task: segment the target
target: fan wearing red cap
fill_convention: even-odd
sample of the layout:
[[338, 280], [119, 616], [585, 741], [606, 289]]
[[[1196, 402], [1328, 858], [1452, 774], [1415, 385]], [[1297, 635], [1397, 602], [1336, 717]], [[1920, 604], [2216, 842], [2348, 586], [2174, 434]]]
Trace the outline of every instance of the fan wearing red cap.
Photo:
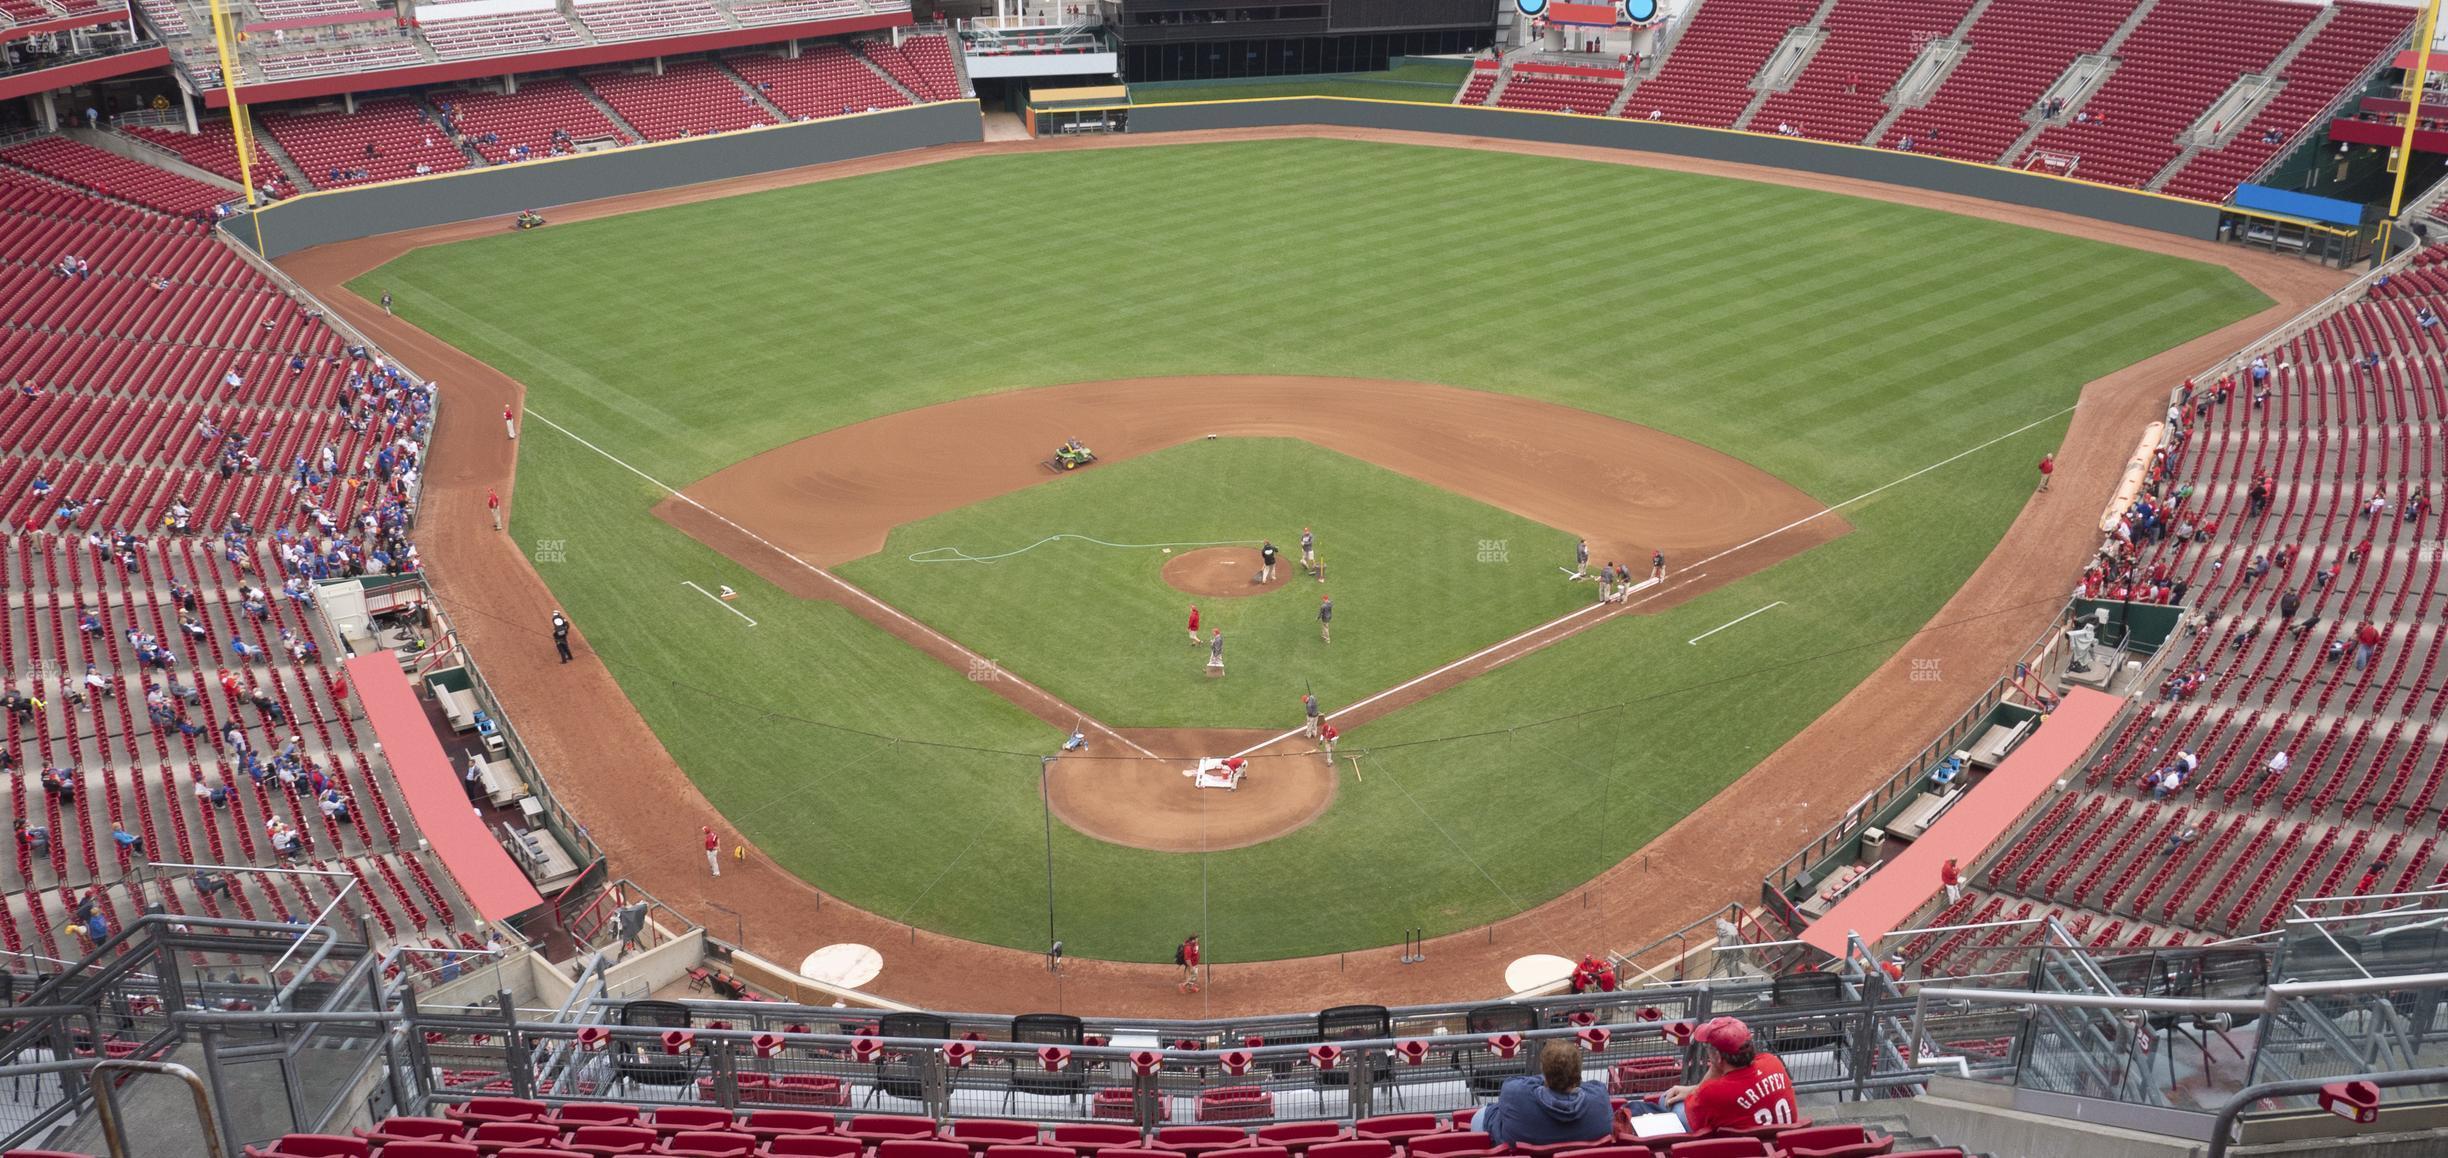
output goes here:
[[1676, 1105], [1690, 1132], [1794, 1124], [1800, 1121], [1789, 1074], [1778, 1057], [1755, 1050], [1751, 1031], [1745, 1023], [1733, 1017], [1718, 1017], [1695, 1028], [1692, 1040], [1705, 1051], [1706, 1074], [1696, 1086], [1672, 1086], [1659, 1097], [1665, 1105]]

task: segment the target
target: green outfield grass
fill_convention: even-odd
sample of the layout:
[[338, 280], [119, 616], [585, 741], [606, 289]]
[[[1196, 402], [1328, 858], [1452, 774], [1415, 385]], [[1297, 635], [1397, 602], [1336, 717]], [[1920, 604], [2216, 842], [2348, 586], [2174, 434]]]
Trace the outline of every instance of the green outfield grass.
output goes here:
[[1304, 96], [1336, 96], [1423, 103], [1451, 103], [1472, 69], [1467, 61], [1412, 60], [1383, 71], [1259, 79], [1145, 83], [1130, 85], [1131, 104], [1146, 104]]
[[[1594, 588], [1561, 583], [1553, 564], [1572, 558], [1572, 536], [1307, 443], [1279, 438], [1197, 442], [1071, 476], [897, 529], [883, 552], [840, 568], [842, 575], [1110, 725], [1160, 727], [1287, 727], [1299, 721], [1298, 697], [1306, 687], [1327, 706], [1351, 702], [1592, 601]], [[1298, 578], [1297, 535], [1312, 525], [1332, 583], [1290, 582], [1256, 597], [1199, 599], [1205, 626], [1225, 631], [1231, 679], [1204, 678], [1205, 650], [1190, 647], [1184, 629], [1189, 598], [1161, 580], [1161, 548], [1118, 549], [1080, 541], [1056, 542], [992, 563], [918, 562], [954, 547], [973, 557], [1015, 551], [1059, 532], [1126, 544], [1252, 542], [1272, 536], [1284, 553], [1280, 573]], [[1321, 593], [1336, 597], [1336, 639], [1321, 642], [1316, 615]], [[1506, 542], [1501, 559], [1479, 562], [1476, 543]]]
[[[538, 567], [647, 719], [712, 800], [772, 857], [855, 904], [933, 929], [1036, 950], [1048, 934], [1036, 760], [1060, 735], [832, 606], [802, 604], [650, 516], [659, 491], [547, 426], [555, 422], [661, 480], [683, 486], [753, 454], [846, 423], [981, 392], [1140, 375], [1275, 373], [1422, 380], [1531, 396], [1657, 427], [1745, 459], [1827, 502], [1843, 501], [2036, 420], [2036, 428], [1846, 510], [1852, 534], [1663, 615], [1620, 619], [1349, 734], [1346, 746], [1376, 752], [1320, 821], [1283, 840], [1203, 857], [1141, 853], [1054, 829], [1055, 928], [1076, 954], [1160, 961], [1186, 930], [1207, 928], [1215, 960], [1244, 960], [1390, 943], [1402, 928], [1461, 929], [1558, 895], [1636, 849], [1811, 721], [1928, 621], [2020, 509], [2082, 383], [2267, 304], [2226, 271], [2077, 238], [1801, 189], [1550, 158], [1352, 142], [1287, 140], [974, 158], [421, 250], [368, 275], [355, 288], [519, 378], [530, 392], [512, 531], [523, 543], [556, 542], [567, 561]], [[754, 630], [679, 583], [735, 586]], [[1686, 639], [1778, 599], [1786, 604], [1693, 646]], [[1970, 700], [1997, 672], [1941, 672]], [[1724, 896], [1660, 898], [1694, 916]], [[913, 227], [957, 203], [959, 228]], [[1047, 638], [1078, 627], [1042, 614]], [[873, 560], [852, 570], [892, 587]]]

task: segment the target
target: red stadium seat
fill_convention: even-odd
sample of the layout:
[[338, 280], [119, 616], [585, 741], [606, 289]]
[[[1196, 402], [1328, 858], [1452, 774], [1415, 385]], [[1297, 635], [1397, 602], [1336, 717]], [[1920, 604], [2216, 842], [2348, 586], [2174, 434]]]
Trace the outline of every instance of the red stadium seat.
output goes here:
[[563, 1144], [567, 1149], [603, 1158], [615, 1158], [619, 1156], [646, 1153], [655, 1147], [659, 1136], [649, 1127], [634, 1125], [582, 1125], [571, 1131]]
[[1863, 1126], [1847, 1124], [1814, 1126], [1785, 1130], [1775, 1138], [1775, 1150], [1786, 1158], [1875, 1158], [1892, 1150], [1894, 1142], [1893, 1136], [1872, 1133]]
[[248, 1145], [243, 1151], [251, 1158], [267, 1155], [279, 1155], [285, 1158], [367, 1158], [372, 1152], [371, 1144], [360, 1138], [313, 1134], [288, 1134], [264, 1150]]
[[683, 1131], [667, 1139], [658, 1153], [686, 1158], [747, 1158], [759, 1148], [754, 1135], [732, 1131]]
[[1259, 1126], [1254, 1137], [1257, 1144], [1281, 1147], [1295, 1155], [1300, 1155], [1309, 1147], [1317, 1144], [1346, 1140], [1353, 1136], [1349, 1128], [1337, 1121], [1292, 1121]]
[[1049, 1139], [1052, 1145], [1070, 1149], [1084, 1158], [1100, 1150], [1111, 1148], [1136, 1148], [1144, 1138], [1141, 1131], [1135, 1126], [1098, 1122], [1064, 1122], [1053, 1125]]
[[445, 1107], [444, 1115], [454, 1120], [475, 1125], [496, 1122], [541, 1122], [550, 1110], [544, 1103], [535, 1100], [506, 1097], [476, 1097], [463, 1104]]
[[1037, 1123], [990, 1119], [960, 1119], [951, 1124], [947, 1136], [950, 1141], [964, 1145], [973, 1155], [982, 1153], [990, 1147], [1005, 1145], [1033, 1145], [1042, 1138], [1042, 1129]]

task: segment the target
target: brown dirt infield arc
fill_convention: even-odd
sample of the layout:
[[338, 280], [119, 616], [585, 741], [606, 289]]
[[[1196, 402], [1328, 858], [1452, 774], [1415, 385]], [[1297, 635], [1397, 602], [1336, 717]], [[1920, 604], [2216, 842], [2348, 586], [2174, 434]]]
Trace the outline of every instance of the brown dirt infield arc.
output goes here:
[[[1216, 437], [1291, 436], [1590, 540], [1594, 561], [1640, 562], [1667, 543], [1681, 560], [1710, 560], [1672, 588], [1493, 649], [1416, 686], [1335, 714], [1346, 730], [1555, 642], [1610, 615], [1659, 611], [1837, 537], [1850, 528], [1807, 495], [1738, 459], [1645, 426], [1533, 399], [1422, 383], [1270, 376], [1203, 376], [1094, 382], [995, 393], [899, 412], [817, 434], [740, 461], [656, 506], [656, 514], [792, 591], [837, 600], [966, 674], [972, 657], [945, 638], [820, 571], [881, 550], [892, 528], [1028, 487], [1061, 485], [1072, 477], [1043, 467], [1048, 449], [1074, 436], [1103, 456], [1091, 471], [1174, 446]], [[1200, 756], [1222, 756], [1255, 745], [1175, 750], [1095, 720], [1006, 672], [989, 685], [1052, 724], [1108, 734], [1165, 763], [1143, 773], [1113, 774], [1113, 762], [1056, 761], [1047, 789], [1054, 813], [1082, 833], [1133, 847], [1180, 852], [1236, 847], [1283, 835], [1317, 818], [1331, 800], [1335, 776], [1322, 760], [1264, 760], [1271, 773], [1241, 792], [1193, 791], [1178, 775]], [[1204, 567], [1213, 592], [1255, 594], [1256, 550], [1225, 548], [1200, 554], [1241, 563]], [[1283, 557], [1274, 588], [1299, 571]]]
[[1202, 598], [1233, 598], [1250, 596], [1282, 588], [1292, 575], [1301, 574], [1296, 567], [1280, 567], [1274, 579], [1263, 583], [1258, 581], [1262, 560], [1257, 547], [1212, 547], [1183, 551], [1163, 561], [1160, 571], [1161, 579], [1170, 586], [1192, 596]]
[[[514, 506], [515, 448], [500, 436], [499, 407], [523, 401], [517, 381], [347, 292], [346, 281], [418, 246], [494, 234], [492, 219], [324, 246], [282, 259], [281, 266], [344, 318], [418, 371], [446, 383], [419, 522], [432, 583], [564, 802], [586, 823], [618, 872], [721, 931], [738, 915], [749, 951], [786, 963], [827, 942], [865, 942], [887, 954], [874, 991], [916, 1005], [979, 1010], [1066, 1010], [1118, 1016], [1226, 1016], [1364, 1001], [1390, 1004], [1483, 998], [1501, 991], [1504, 965], [1526, 953], [1636, 947], [1754, 892], [1762, 875], [1809, 840], [1963, 709], [1994, 672], [2049, 625], [2044, 599], [2062, 590], [2096, 544], [2096, 524], [2143, 425], [2159, 414], [2171, 384], [2218, 362], [2344, 283], [2346, 275], [2308, 263], [2066, 215], [1868, 182], [1662, 155], [1472, 138], [1309, 127], [951, 146], [553, 208], [562, 222], [973, 156], [1070, 148], [1130, 148], [1225, 140], [1327, 138], [1494, 150], [1694, 172], [1898, 202], [2082, 236], [2227, 266], [2275, 300], [2265, 311], [2087, 384], [2060, 452], [2052, 492], [2034, 498], [1982, 565], [1915, 639], [1811, 725], [1650, 845], [1573, 893], [1488, 926], [1430, 940], [1424, 964], [1399, 965], [1395, 949], [1214, 967], [1201, 993], [1181, 995], [1171, 966], [1071, 960], [1057, 981], [1037, 954], [918, 931], [843, 904], [754, 855], [718, 880], [708, 878], [695, 837], [700, 824], [739, 839], [665, 751], [575, 627], [578, 662], [558, 666], [540, 625], [553, 598], [517, 544], [488, 526], [488, 487]], [[1965, 678], [1927, 682], [1907, 677], [1924, 660]]]

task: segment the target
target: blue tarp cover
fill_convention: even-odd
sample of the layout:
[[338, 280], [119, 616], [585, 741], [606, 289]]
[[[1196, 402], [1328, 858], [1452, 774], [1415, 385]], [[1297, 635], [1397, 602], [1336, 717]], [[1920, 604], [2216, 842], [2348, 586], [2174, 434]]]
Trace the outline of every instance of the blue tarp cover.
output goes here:
[[2363, 206], [2356, 203], [2251, 184], [2244, 184], [2237, 187], [2233, 204], [2240, 209], [2299, 218], [2352, 228], [2363, 224]]

